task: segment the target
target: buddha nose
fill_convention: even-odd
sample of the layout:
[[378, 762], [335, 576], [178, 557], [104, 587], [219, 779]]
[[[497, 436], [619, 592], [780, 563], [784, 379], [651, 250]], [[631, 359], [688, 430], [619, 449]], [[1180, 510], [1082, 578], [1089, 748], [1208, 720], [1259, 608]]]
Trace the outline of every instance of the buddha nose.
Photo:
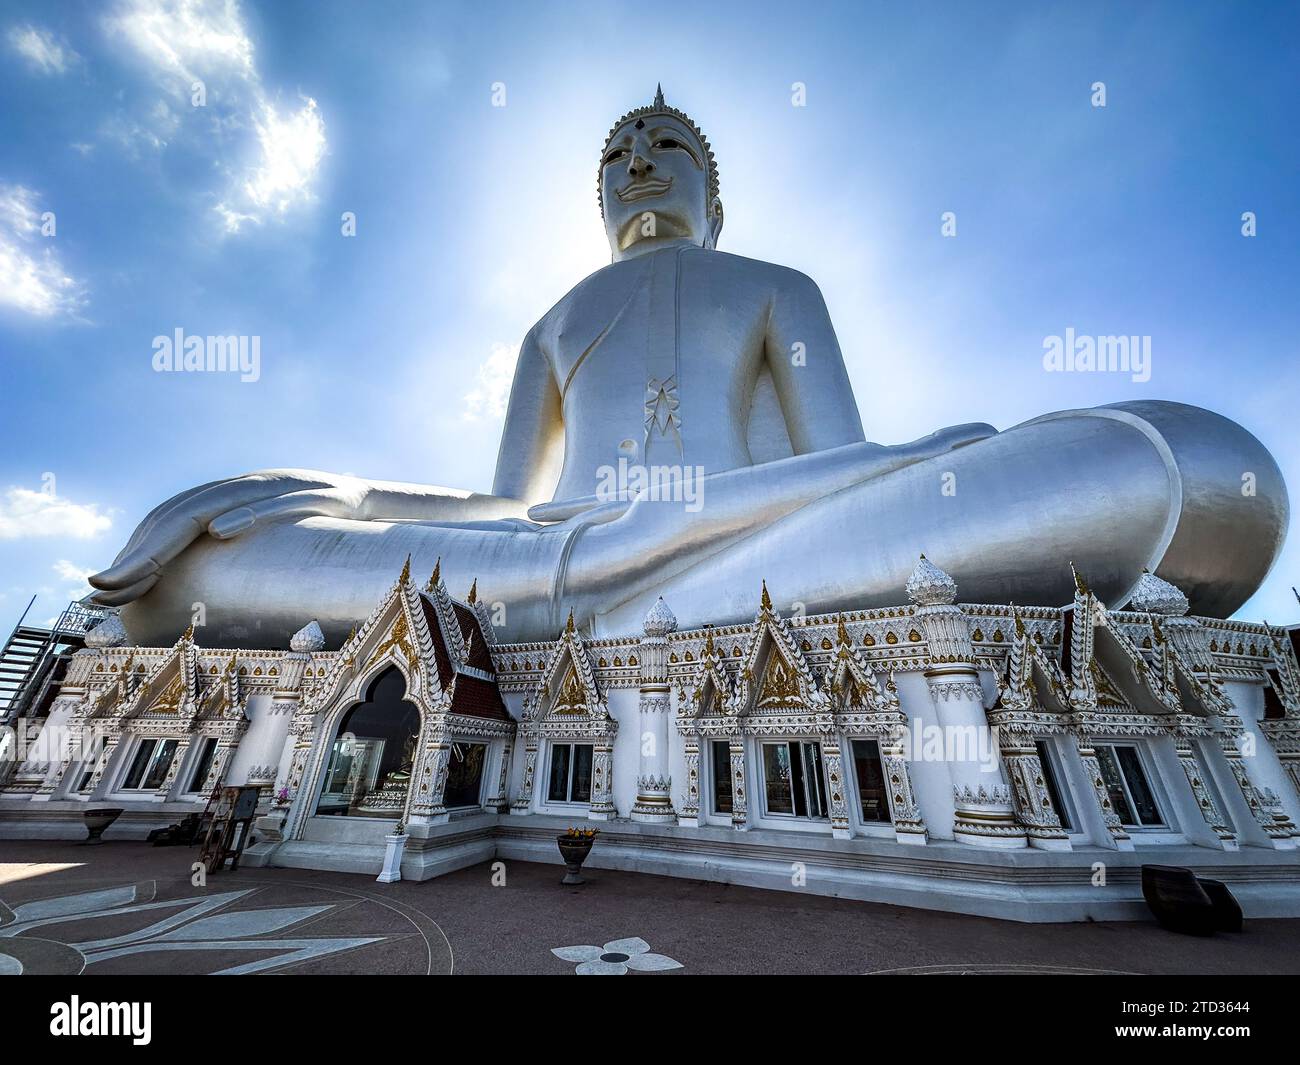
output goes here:
[[638, 153], [634, 153], [628, 165], [628, 172], [631, 177], [635, 179], [643, 179], [655, 169], [655, 164], [648, 160]]

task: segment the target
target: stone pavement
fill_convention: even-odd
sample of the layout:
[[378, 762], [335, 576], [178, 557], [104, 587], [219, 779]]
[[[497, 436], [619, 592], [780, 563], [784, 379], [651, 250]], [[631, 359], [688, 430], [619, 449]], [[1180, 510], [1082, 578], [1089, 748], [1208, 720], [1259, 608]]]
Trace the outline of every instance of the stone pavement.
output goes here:
[[[1151, 923], [1028, 924], [608, 870], [592, 870], [584, 887], [560, 887], [561, 867], [511, 861], [498, 871], [486, 863], [435, 880], [382, 885], [365, 876], [287, 869], [249, 869], [213, 874], [202, 888], [190, 884], [198, 848], [155, 848], [140, 842], [111, 842], [96, 846], [40, 841], [0, 841], [0, 974], [9, 973], [503, 973], [568, 974], [583, 966], [603, 973], [636, 975], [915, 972], [1300, 973], [1300, 920], [1248, 920], [1244, 933], [1197, 939], [1166, 932]], [[553, 950], [584, 946], [562, 959]]]

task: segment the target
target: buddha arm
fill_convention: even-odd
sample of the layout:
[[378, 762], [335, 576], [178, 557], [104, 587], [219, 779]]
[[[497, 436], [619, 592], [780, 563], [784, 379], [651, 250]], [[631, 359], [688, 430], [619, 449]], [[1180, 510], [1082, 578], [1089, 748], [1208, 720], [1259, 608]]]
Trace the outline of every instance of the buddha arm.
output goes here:
[[765, 358], [769, 366], [795, 455], [808, 454], [863, 441], [864, 434], [849, 378], [827, 309], [817, 285], [809, 278], [793, 271], [783, 271], [783, 283], [772, 297], [765, 339]]
[[564, 430], [560, 394], [549, 362], [537, 339], [537, 326], [524, 339], [517, 363], [496, 468], [493, 495], [521, 500], [530, 505], [549, 501], [557, 481], [563, 454]]

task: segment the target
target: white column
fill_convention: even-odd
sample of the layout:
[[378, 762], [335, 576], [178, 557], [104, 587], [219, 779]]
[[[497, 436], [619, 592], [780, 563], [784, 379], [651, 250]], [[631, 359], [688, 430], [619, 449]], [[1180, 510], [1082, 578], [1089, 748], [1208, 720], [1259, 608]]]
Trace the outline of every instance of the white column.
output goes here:
[[955, 604], [956, 585], [951, 577], [922, 556], [907, 583], [907, 595], [917, 606], [915, 617], [926, 635], [930, 666], [924, 674], [944, 737], [944, 750], [952, 782], [955, 808], [954, 840], [971, 845], [996, 848], [1022, 848], [1028, 845], [1025, 832], [1014, 817], [1011, 792], [987, 717], [965, 616]]
[[639, 766], [636, 797], [630, 815], [633, 821], [656, 823], [673, 823], [676, 819], [671, 797], [671, 780], [668, 766], [671, 699], [667, 672], [668, 634], [676, 629], [676, 619], [660, 597], [648, 613], [643, 623], [644, 635], [639, 644]]

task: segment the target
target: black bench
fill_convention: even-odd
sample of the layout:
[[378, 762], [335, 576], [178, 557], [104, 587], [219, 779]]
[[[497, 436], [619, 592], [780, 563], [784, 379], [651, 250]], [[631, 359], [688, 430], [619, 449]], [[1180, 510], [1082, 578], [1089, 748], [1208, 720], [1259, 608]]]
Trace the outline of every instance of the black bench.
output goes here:
[[1241, 932], [1243, 911], [1226, 886], [1218, 881], [1198, 878], [1189, 868], [1145, 864], [1141, 867], [1143, 896], [1156, 919], [1166, 929], [1196, 935], [1210, 935], [1217, 931]]

